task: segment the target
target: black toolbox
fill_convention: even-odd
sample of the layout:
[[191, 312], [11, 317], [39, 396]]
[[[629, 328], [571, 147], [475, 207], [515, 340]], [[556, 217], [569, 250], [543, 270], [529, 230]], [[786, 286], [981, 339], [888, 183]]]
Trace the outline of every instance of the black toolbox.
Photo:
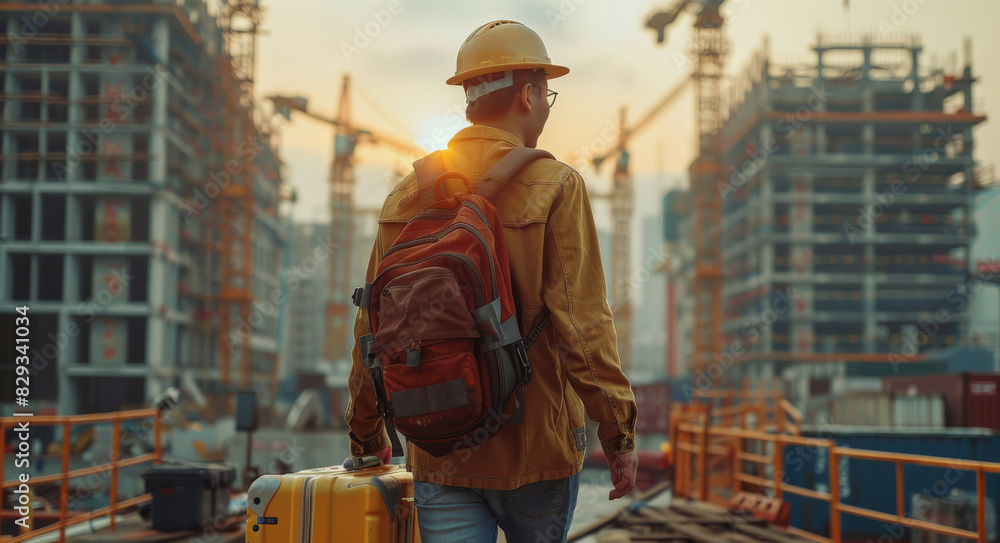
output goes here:
[[164, 463], [151, 468], [144, 473], [145, 491], [152, 495], [152, 528], [161, 531], [196, 529], [213, 524], [221, 524], [228, 515], [229, 498], [236, 471], [233, 465], [226, 463]]

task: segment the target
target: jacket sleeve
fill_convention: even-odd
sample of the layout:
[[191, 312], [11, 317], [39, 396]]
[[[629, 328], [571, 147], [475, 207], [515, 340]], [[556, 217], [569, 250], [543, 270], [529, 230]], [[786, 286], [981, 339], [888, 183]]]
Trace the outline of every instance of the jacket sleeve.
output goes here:
[[590, 201], [583, 180], [577, 172], [570, 171], [551, 208], [545, 240], [545, 262], [543, 266], [543, 298], [551, 313], [550, 319], [554, 328], [556, 349], [572, 386], [582, 400], [589, 417], [599, 424], [598, 434], [605, 455], [634, 450], [637, 409], [630, 383], [621, 369], [612, 314], [606, 299], [606, 288], [596, 228]]
[[[352, 350], [352, 364], [349, 376], [348, 385], [350, 396], [344, 419], [350, 430], [350, 446], [352, 456], [361, 456], [382, 450], [389, 446], [388, 435], [385, 430], [384, 423], [376, 408], [370, 370], [366, 369], [361, 357], [359, 337], [371, 333], [368, 309], [358, 308], [354, 325], [354, 346]], [[379, 228], [373, 246], [366, 274], [365, 282], [372, 282], [383, 252], [381, 245], [381, 228]]]

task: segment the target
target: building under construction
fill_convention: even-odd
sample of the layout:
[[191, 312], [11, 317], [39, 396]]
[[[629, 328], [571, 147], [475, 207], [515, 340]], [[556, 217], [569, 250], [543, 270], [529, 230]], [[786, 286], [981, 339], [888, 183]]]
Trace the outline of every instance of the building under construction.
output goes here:
[[[718, 241], [722, 258], [721, 341], [718, 352], [703, 353], [702, 384], [744, 378], [764, 384], [781, 377], [789, 397], [803, 400], [811, 391], [842, 392], [852, 378], [906, 370], [909, 364], [945, 363], [967, 334], [965, 281], [975, 266], [969, 251], [976, 234], [973, 209], [976, 192], [989, 181], [973, 159], [973, 128], [986, 119], [973, 108], [975, 77], [968, 57], [939, 67], [923, 62], [923, 48], [916, 38], [818, 37], [814, 65], [780, 66], [771, 63], [767, 50], [755, 56], [730, 97], [728, 115], [720, 127], [721, 171], [714, 196], [721, 202], [721, 231], [701, 234]], [[665, 235], [674, 255], [668, 290], [668, 372], [675, 377], [691, 370], [693, 334], [699, 333], [692, 284], [696, 265], [691, 192], [675, 191], [664, 197]]]
[[[146, 404], [151, 396], [175, 384], [213, 398], [237, 388], [276, 382], [280, 254], [284, 241], [278, 213], [281, 165], [265, 131], [254, 122], [252, 97], [255, 30], [260, 18], [256, 2], [234, 1], [211, 7], [202, 2], [116, 1], [84, 3], [0, 4], [0, 142], [2, 149], [0, 196], [0, 298], [3, 302], [2, 343], [13, 345], [14, 306], [30, 306], [34, 368], [32, 408], [65, 414], [109, 411]], [[13, 354], [8, 353], [1, 361], [13, 376]], [[12, 402], [12, 388], [4, 387], [2, 402]]]

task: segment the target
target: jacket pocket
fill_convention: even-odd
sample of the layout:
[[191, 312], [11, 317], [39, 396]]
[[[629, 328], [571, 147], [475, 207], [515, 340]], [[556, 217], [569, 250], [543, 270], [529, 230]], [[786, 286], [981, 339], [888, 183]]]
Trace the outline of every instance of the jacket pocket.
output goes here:
[[522, 338], [526, 337], [526, 335], [532, 323], [541, 311], [537, 309], [522, 309], [521, 311], [519, 324]]

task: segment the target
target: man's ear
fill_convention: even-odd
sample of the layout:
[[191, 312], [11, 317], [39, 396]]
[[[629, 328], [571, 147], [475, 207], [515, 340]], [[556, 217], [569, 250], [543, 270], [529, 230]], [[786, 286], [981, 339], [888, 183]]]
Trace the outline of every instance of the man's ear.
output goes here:
[[531, 105], [529, 99], [530, 92], [532, 84], [530, 83], [525, 83], [522, 87], [519, 93], [520, 101], [522, 105], [528, 113], [531, 111]]

